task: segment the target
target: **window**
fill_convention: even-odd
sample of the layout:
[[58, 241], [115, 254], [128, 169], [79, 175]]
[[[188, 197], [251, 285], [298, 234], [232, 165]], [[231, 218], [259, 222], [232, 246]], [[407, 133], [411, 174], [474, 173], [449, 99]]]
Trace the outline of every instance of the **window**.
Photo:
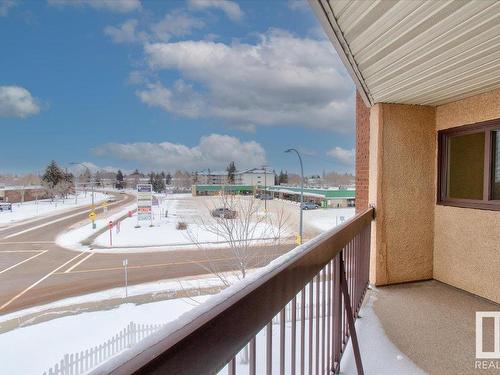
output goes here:
[[500, 210], [500, 120], [496, 120], [444, 130], [438, 133], [439, 146], [438, 204], [485, 209]]

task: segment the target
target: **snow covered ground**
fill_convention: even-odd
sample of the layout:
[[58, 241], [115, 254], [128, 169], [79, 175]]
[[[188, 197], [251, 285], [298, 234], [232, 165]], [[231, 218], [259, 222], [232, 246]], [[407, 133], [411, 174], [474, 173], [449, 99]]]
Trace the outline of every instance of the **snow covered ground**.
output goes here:
[[[95, 224], [96, 228], [92, 229], [92, 224], [88, 219], [84, 223], [80, 223], [73, 228], [59, 235], [56, 239], [56, 243], [61, 246], [68, 249], [86, 251], [89, 247], [81, 245], [81, 242], [91, 236], [99, 230], [108, 226], [109, 221], [114, 221], [126, 214], [130, 211], [136, 209], [136, 205], [134, 204], [128, 206], [116, 213], [110, 214], [98, 214]], [[108, 232], [105, 233], [109, 236]]]
[[[214, 221], [209, 215], [209, 208], [199, 203], [203, 198], [192, 199], [191, 195], [180, 194], [167, 197], [159, 197], [159, 206], [153, 206], [153, 214], [152, 227], [150, 226], [151, 222], [138, 222], [136, 214], [122, 221], [119, 232], [113, 230], [113, 247], [118, 248], [123, 247], [146, 246], [184, 246], [196, 248], [196, 244], [203, 245], [217, 244], [217, 248], [223, 246], [226, 239], [222, 233], [222, 228], [220, 235], [217, 231], [207, 230], [207, 225], [202, 224], [202, 220]], [[277, 231], [267, 223], [257, 223], [255, 230], [249, 238], [259, 242], [271, 239]], [[95, 246], [110, 247], [109, 232], [104, 232], [94, 242]], [[188, 230], [178, 230], [176, 227], [179, 222], [185, 222], [188, 226]], [[283, 230], [281, 235], [290, 237], [291, 233]]]
[[[59, 199], [53, 202], [49, 199], [38, 200], [38, 202], [32, 201], [21, 203], [13, 203], [13, 212], [6, 211], [0, 212], [0, 224], [8, 224], [20, 221], [58, 213], [62, 211], [77, 207], [88, 205], [92, 203], [92, 194], [88, 191], [87, 194], [79, 192], [77, 205], [75, 203], [75, 199], [74, 195], [71, 195], [63, 201]], [[94, 198], [96, 203], [107, 198], [107, 194], [100, 192], [96, 192]]]
[[[39, 375], [59, 362], [66, 353], [76, 353], [104, 343], [132, 322], [139, 324], [163, 324], [173, 320], [193, 308], [196, 304], [191, 299], [176, 299], [142, 304], [126, 303], [110, 310], [90, 312], [67, 316], [37, 324], [15, 329], [0, 335], [1, 371], [2, 375]], [[208, 297], [195, 297], [198, 302], [203, 302]]]
[[349, 219], [355, 215], [355, 208], [328, 208], [312, 210], [304, 210], [304, 222], [314, 227], [318, 230], [322, 232], [331, 229]]

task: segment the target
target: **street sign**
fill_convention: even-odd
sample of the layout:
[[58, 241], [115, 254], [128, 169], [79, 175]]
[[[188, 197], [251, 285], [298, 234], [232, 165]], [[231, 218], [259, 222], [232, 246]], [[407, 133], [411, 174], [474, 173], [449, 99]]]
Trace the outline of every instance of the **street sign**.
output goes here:
[[152, 191], [152, 184], [137, 184], [137, 203], [138, 221], [152, 220], [152, 200], [153, 196]]
[[96, 219], [96, 215], [94, 211], [90, 212], [88, 216], [91, 221], [94, 221]]

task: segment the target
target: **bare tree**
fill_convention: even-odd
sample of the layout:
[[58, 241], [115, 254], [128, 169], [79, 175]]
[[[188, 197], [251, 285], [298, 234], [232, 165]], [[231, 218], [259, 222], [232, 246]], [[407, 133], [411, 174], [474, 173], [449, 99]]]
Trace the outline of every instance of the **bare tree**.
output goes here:
[[68, 194], [71, 192], [72, 187], [72, 183], [69, 181], [65, 180], [61, 180], [54, 188], [55, 189], [55, 193], [61, 198], [63, 203]]
[[[209, 201], [206, 207], [207, 215], [201, 215], [194, 218], [194, 225], [189, 225], [186, 232], [190, 241], [196, 245], [199, 249], [204, 251], [206, 258], [205, 264], [201, 264], [208, 272], [218, 277], [225, 286], [231, 285], [235, 278], [239, 280], [244, 279], [250, 269], [261, 267], [269, 262], [273, 256], [268, 252], [283, 240], [289, 218], [283, 205], [279, 208], [265, 212], [261, 202], [250, 196], [241, 196], [229, 194], [224, 194]], [[217, 263], [211, 249], [200, 240], [196, 229], [214, 234], [219, 238], [222, 245], [229, 247], [234, 261], [233, 272], [225, 272]], [[213, 210], [224, 209], [222, 217], [212, 215]], [[266, 245], [259, 248], [258, 245]]]
[[42, 180], [42, 183], [41, 183], [44, 190], [46, 196], [51, 199], [52, 203], [57, 194], [57, 191], [56, 186], [55, 186], [49, 182]]

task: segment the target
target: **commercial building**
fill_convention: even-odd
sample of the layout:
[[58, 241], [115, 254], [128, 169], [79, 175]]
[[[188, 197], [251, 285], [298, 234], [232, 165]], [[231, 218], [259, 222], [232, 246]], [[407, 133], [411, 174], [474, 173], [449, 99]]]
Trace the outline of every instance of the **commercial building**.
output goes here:
[[192, 196], [208, 196], [219, 195], [223, 193], [235, 194], [250, 195], [255, 193], [255, 186], [247, 185], [242, 185], [236, 184], [232, 185], [226, 184], [227, 185], [217, 184], [197, 184], [192, 186]]
[[38, 186], [0, 186], [0, 202], [4, 202], [13, 203], [29, 201], [44, 198], [45, 192], [42, 186], [36, 185]]
[[[274, 171], [264, 168], [254, 168], [241, 171], [236, 171], [234, 174], [234, 180], [231, 184], [240, 185], [263, 186], [269, 186], [274, 185], [275, 181]], [[193, 184], [212, 185], [225, 185], [229, 184], [228, 175], [228, 171], [213, 171], [208, 170], [204, 171], [193, 173]]]
[[[336, 208], [353, 207], [355, 206], [355, 196], [356, 194], [355, 189], [330, 189], [308, 188], [304, 188], [304, 202], [312, 202], [324, 207]], [[297, 187], [290, 187], [277, 185], [279, 186], [272, 186], [267, 188], [267, 192], [271, 193], [275, 198], [291, 200], [298, 202], [300, 201], [301, 189]]]

